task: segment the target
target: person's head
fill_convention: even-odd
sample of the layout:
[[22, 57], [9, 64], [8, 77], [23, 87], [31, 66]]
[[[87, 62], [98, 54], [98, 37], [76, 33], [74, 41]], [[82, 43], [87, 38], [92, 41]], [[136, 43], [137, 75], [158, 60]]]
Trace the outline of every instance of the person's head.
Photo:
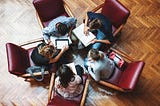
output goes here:
[[59, 76], [59, 79], [61, 84], [65, 89], [67, 87], [69, 82], [70, 82], [72, 77], [74, 76], [74, 74], [70, 68], [66, 65], [63, 64], [56, 73], [57, 76]]
[[99, 53], [100, 52], [96, 49], [91, 49], [88, 53], [88, 58], [89, 58], [96, 61], [101, 60], [99, 59], [103, 58], [103, 55]]
[[99, 29], [102, 25], [102, 24], [101, 20], [96, 18], [97, 19], [93, 19], [89, 24], [90, 31], [91, 30]]
[[58, 32], [61, 36], [65, 35], [68, 31], [68, 29], [67, 25], [60, 22], [59, 21], [56, 25], [56, 27], [58, 31]]
[[51, 45], [46, 45], [42, 47], [39, 47], [38, 50], [39, 54], [43, 55], [45, 57], [50, 59], [51, 58], [52, 58], [56, 51], [57, 51], [55, 47]]

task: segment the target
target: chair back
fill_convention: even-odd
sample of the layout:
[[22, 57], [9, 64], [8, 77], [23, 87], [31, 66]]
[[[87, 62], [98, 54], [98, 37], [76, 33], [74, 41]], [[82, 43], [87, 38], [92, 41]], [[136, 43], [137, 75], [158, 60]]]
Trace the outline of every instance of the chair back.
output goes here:
[[28, 54], [28, 51], [26, 49], [22, 48], [21, 47], [11, 43], [7, 43], [6, 45], [6, 49], [8, 64], [8, 69], [10, 73], [17, 75], [21, 75], [27, 72], [24, 71], [30, 66], [30, 62]]
[[132, 91], [135, 87], [140, 76], [142, 72], [143, 68], [145, 64], [143, 61], [137, 61], [129, 63], [121, 76], [120, 80], [119, 81], [119, 87], [123, 88], [124, 89], [128, 89], [126, 90]]
[[105, 0], [105, 2], [102, 8], [102, 12], [100, 12], [104, 15], [112, 22], [113, 26], [117, 28], [121, 26], [119, 25], [125, 24], [130, 14], [130, 11], [123, 5], [117, 0]]
[[33, 0], [33, 4], [35, 8], [42, 23], [45, 22], [50, 21], [55, 18], [64, 14], [67, 14], [65, 11], [63, 0]]

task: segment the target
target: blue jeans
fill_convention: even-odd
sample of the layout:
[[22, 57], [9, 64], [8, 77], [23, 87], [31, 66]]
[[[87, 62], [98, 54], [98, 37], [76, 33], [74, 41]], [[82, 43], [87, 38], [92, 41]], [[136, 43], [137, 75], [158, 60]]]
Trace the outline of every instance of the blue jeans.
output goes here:
[[[106, 37], [104, 33], [98, 29], [97, 31], [98, 31], [96, 36], [97, 40], [104, 40]], [[101, 47], [102, 43], [98, 42], [98, 43], [93, 44], [91, 48], [98, 49]]]
[[87, 56], [84, 60], [84, 66], [86, 69], [87, 71], [88, 69], [88, 64], [87, 66], [88, 58]]

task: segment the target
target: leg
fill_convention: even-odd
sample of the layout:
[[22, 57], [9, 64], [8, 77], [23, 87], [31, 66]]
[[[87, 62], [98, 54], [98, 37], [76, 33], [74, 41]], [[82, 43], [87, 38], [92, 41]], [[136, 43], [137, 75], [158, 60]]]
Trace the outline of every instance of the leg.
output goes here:
[[[99, 30], [97, 30], [98, 32], [96, 36], [97, 40], [102, 40], [106, 38], [106, 37], [103, 32], [102, 32]], [[94, 44], [93, 43], [92, 48], [97, 49], [99, 49], [101, 47], [102, 43], [99, 42]]]

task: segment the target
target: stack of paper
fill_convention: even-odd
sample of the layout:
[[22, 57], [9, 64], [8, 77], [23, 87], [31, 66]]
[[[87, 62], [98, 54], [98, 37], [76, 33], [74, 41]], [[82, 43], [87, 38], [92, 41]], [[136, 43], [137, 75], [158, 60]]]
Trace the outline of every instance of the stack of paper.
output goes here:
[[96, 38], [94, 34], [90, 32], [89, 33], [87, 36], [84, 34], [84, 23], [82, 24], [73, 30], [73, 32], [78, 39], [82, 42], [85, 47], [89, 45], [90, 44], [92, 40]]

